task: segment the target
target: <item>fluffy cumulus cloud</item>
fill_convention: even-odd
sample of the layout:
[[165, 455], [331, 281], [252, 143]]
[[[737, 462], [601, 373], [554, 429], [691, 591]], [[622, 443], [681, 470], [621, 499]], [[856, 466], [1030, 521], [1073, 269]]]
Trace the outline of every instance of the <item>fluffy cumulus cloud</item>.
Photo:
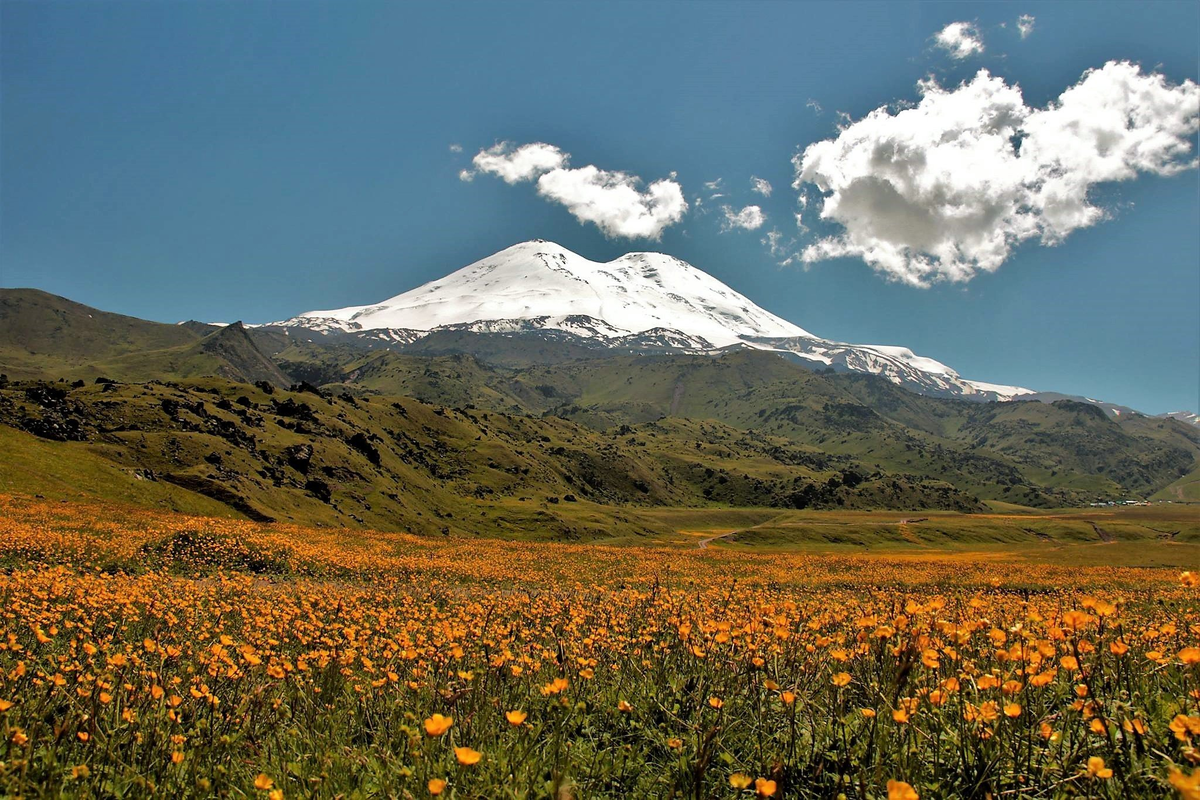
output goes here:
[[824, 194], [819, 217], [842, 227], [842, 233], [810, 244], [801, 254], [806, 263], [845, 255], [859, 257], [887, 277], [919, 287], [939, 281], [967, 281], [979, 273], [997, 270], [1017, 243], [1034, 238], [1054, 245], [1073, 231], [1102, 221], [1106, 212], [1092, 203], [1088, 193], [1097, 184], [1131, 179], [1142, 173], [1168, 175], [1197, 166], [1191, 141], [1200, 126], [1200, 87], [1190, 80], [1176, 86], [1127, 62], [1111, 62], [1086, 74], [1044, 109], [1026, 106], [1020, 89], [983, 70], [959, 87], [947, 90], [931, 80], [920, 85], [921, 102], [895, 112], [884, 106], [840, 130], [836, 138], [812, 144], [794, 158], [796, 189], [812, 184]]
[[760, 207], [756, 205], [748, 205], [739, 210], [727, 205], [721, 207], [725, 218], [721, 229], [727, 231], [736, 229], [751, 230], [757, 230], [766, 222], [766, 216]]
[[934, 36], [936, 44], [942, 48], [954, 59], [963, 59], [967, 57], [984, 51], [984, 46], [978, 30], [974, 24], [966, 22], [952, 22]]
[[751, 179], [752, 192], [753, 191], [763, 196], [768, 197], [772, 194], [773, 188], [770, 182], [764, 179], [754, 176]]
[[640, 179], [622, 172], [605, 171], [591, 165], [577, 169], [558, 169], [545, 173], [538, 179], [537, 188], [540, 195], [563, 204], [579, 221], [595, 223], [606, 236], [614, 238], [641, 238], [658, 240], [665, 229], [680, 220], [688, 209], [680, 184], [672, 179], [663, 179], [651, 183], [642, 190]]
[[555, 146], [540, 142], [516, 146], [509, 142], [501, 142], [476, 154], [472, 161], [473, 169], [460, 172], [460, 179], [469, 180], [482, 173], [496, 176], [510, 184], [535, 181], [539, 196], [563, 205], [580, 221], [594, 224], [607, 236], [614, 238], [640, 238], [658, 240], [665, 229], [681, 220], [689, 207], [674, 174], [643, 187], [642, 179], [624, 172], [604, 170], [592, 165], [579, 168], [569, 168], [570, 155]]
[[1024, 39], [1030, 35], [1033, 31], [1035, 26], [1035, 16], [1024, 14], [1018, 17], [1017, 23], [1017, 27], [1021, 38]]

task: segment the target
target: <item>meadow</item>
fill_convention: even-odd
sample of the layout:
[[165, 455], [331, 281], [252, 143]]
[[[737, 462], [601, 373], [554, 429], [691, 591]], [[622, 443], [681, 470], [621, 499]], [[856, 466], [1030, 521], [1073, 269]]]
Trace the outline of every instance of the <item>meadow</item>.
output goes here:
[[794, 520], [738, 542], [691, 529], [654, 546], [603, 546], [377, 532], [259, 523], [94, 503], [0, 497], [0, 793], [9, 796], [588, 798], [923, 797], [1200, 797], [1200, 589], [1194, 573], [1171, 566], [1110, 566], [1100, 558], [1036, 558], [998, 546], [850, 551], [788, 549], [781, 544]]

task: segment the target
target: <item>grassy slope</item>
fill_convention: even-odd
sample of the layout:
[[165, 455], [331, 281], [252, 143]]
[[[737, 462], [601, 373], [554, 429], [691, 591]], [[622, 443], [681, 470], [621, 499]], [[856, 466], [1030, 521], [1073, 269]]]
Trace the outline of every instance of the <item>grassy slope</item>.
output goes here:
[[79, 443], [51, 442], [0, 424], [0, 493], [37, 495], [56, 500], [104, 499], [116, 502], [210, 516], [242, 516], [222, 503], [164, 482], [148, 480], [139, 470], [121, 467], [107, 456], [106, 447]]
[[136, 352], [184, 346], [194, 343], [201, 337], [186, 327], [153, 322], [97, 310], [41, 291], [30, 289], [0, 289], [0, 369], [12, 378], [58, 377], [68, 371], [75, 371], [93, 362]]
[[[676, 419], [602, 433], [553, 416], [544, 419], [430, 405], [410, 398], [340, 398], [276, 391], [212, 379], [184, 383], [70, 387], [63, 384], [15, 384], [0, 393], [0, 421], [48, 436], [83, 440], [50, 444], [68, 464], [72, 450], [102, 455], [126, 471], [136, 471], [216, 499], [246, 515], [315, 524], [409, 529], [414, 531], [594, 539], [651, 534], [664, 529], [652, 520], [631, 517], [630, 509], [661, 506], [715, 507], [789, 505], [793, 494], [809, 486], [820, 492], [807, 498], [816, 505], [977, 508], [976, 502], [940, 482], [920, 482], [900, 476], [880, 476], [849, 484], [841, 480], [846, 464], [796, 447], [785, 440], [752, 434], [722, 424]], [[296, 452], [309, 448], [308, 454], [297, 464]]]
[[[816, 374], [767, 353], [735, 352], [720, 358], [701, 356], [619, 356], [529, 367], [527, 354], [509, 359], [516, 368], [500, 368], [466, 355], [419, 356], [359, 348], [338, 340], [299, 341], [273, 330], [230, 328], [196, 339], [211, 329], [200, 325], [169, 326], [107, 314], [38, 292], [3, 290], [0, 299], [0, 368], [14, 377], [30, 374], [92, 378], [102, 374], [122, 380], [175, 379], [214, 375], [243, 382], [266, 380], [282, 386], [291, 381], [270, 359], [297, 378], [354, 394], [409, 395], [429, 403], [537, 416], [552, 414], [600, 432], [670, 418], [716, 421], [735, 429], [788, 440], [792, 447], [823, 455], [834, 467], [944, 481], [985, 500], [1044, 507], [1155, 494], [1195, 469], [1200, 451], [1200, 431], [1177, 422], [1130, 416], [1113, 421], [1092, 407], [1073, 402], [984, 404], [920, 397], [873, 376]], [[1176, 500], [1197, 492], [1186, 481], [1171, 489]], [[687, 459], [664, 455], [683, 468]]]

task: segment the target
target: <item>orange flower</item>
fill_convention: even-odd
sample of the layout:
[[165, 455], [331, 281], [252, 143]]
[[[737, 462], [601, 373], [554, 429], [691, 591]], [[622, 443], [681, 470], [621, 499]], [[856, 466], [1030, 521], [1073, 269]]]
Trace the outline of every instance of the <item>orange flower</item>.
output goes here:
[[739, 790], [743, 790], [747, 788], [751, 785], [752, 781], [751, 777], [742, 773], [735, 773], [730, 776], [729, 780], [732, 787]]
[[460, 765], [470, 766], [479, 762], [482, 756], [482, 753], [468, 747], [455, 747], [455, 753], [456, 759]]
[[755, 785], [756, 794], [760, 797], [770, 797], [776, 794], [777, 788], [777, 784], [775, 781], [763, 778], [756, 778]]
[[718, 710], [722, 708], [725, 702], [720, 698], [715, 696], [711, 696], [708, 700], [708, 704], [713, 708]]
[[274, 786], [273, 780], [264, 773], [259, 773], [254, 782], [254, 787], [261, 791], [266, 791], [270, 789]]
[[453, 725], [453, 718], [444, 716], [439, 713], [435, 713], [424, 721], [424, 726], [427, 734], [432, 737], [437, 737], [442, 735]]
[[1103, 758], [1096, 756], [1088, 757], [1087, 764], [1087, 771], [1090, 776], [1094, 778], [1107, 779], [1112, 777], [1113, 773], [1112, 769], [1106, 767]]
[[780, 695], [781, 699], [784, 704], [789, 706], [793, 704], [796, 700], [796, 696], [793, 692], [785, 690]]
[[527, 713], [519, 710], [512, 710], [505, 713], [505, 717], [509, 724], [513, 726], [520, 726], [527, 719]]
[[620, 700], [617, 705], [618, 711], [625, 713], [629, 713], [633, 711], [633, 706], [625, 700]]
[[887, 784], [888, 800], [919, 800], [919, 795], [911, 785], [905, 782], [897, 780], [889, 780]]
[[1022, 708], [1019, 703], [1009, 703], [1004, 706], [1004, 715], [1010, 718], [1015, 718], [1021, 716]]
[[430, 794], [434, 796], [440, 795], [445, 789], [447, 785], [447, 781], [446, 780], [434, 778], [429, 780], [427, 784], [427, 788]]
[[1171, 768], [1168, 775], [1170, 783], [1179, 793], [1183, 800], [1200, 800], [1200, 768], [1188, 775], [1176, 768]]
[[1200, 662], [1200, 648], [1196, 647], [1187, 647], [1180, 651], [1178, 655], [1180, 661], [1186, 665], [1194, 665]]
[[833, 675], [831, 679], [832, 684], [837, 687], [843, 687], [849, 684], [851, 680], [851, 675], [846, 672], [840, 672]]

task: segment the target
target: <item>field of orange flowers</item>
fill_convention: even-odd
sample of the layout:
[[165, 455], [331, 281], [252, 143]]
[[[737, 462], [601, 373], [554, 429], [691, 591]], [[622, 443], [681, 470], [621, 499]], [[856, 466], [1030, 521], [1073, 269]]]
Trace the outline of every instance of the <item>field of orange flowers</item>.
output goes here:
[[663, 547], [623, 548], [440, 538], [255, 524], [116, 507], [0, 497], [0, 736], [0, 792], [6, 796], [443, 797], [728, 797], [1118, 797], [1200, 796], [1200, 593], [1191, 574], [1147, 569], [1034, 567], [997, 558], [768, 555]]

